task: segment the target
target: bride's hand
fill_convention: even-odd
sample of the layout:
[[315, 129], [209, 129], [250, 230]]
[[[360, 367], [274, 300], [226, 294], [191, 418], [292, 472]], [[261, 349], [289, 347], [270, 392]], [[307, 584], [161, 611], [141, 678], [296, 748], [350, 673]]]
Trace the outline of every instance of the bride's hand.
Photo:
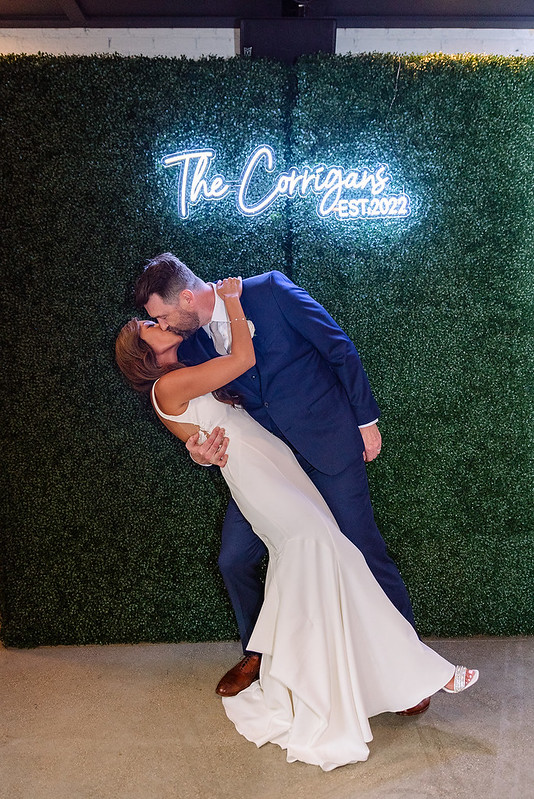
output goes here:
[[231, 277], [218, 281], [216, 287], [217, 293], [223, 300], [232, 297], [240, 298], [242, 291], [242, 277], [233, 278], [235, 277]]

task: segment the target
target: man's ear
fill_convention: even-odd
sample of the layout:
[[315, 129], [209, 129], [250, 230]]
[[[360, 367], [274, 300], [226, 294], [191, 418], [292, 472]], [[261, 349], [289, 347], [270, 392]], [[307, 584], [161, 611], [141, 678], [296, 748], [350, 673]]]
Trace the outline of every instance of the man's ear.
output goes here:
[[194, 294], [191, 290], [185, 289], [180, 293], [180, 298], [181, 304], [188, 306], [194, 305], [195, 299]]

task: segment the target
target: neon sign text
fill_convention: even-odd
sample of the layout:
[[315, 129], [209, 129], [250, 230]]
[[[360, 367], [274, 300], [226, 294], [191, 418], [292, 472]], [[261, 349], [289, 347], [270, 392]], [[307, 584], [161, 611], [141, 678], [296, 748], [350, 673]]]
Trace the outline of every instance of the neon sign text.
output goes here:
[[[197, 205], [201, 201], [219, 201], [234, 191], [238, 211], [246, 217], [255, 217], [266, 211], [281, 197], [291, 198], [315, 195], [318, 199], [316, 210], [320, 218], [334, 217], [340, 220], [348, 220], [382, 218], [402, 218], [410, 215], [410, 199], [404, 192], [399, 194], [388, 194], [386, 190], [391, 180], [388, 165], [380, 164], [373, 170], [367, 168], [351, 169], [321, 164], [314, 167], [304, 166], [301, 170], [294, 166], [275, 176], [275, 153], [269, 145], [259, 145], [249, 157], [236, 181], [229, 181], [222, 174], [208, 175], [217, 153], [210, 148], [173, 153], [164, 157], [161, 163], [166, 167], [179, 166], [178, 191], [178, 208], [181, 218], [188, 218], [191, 206]], [[269, 188], [260, 190], [269, 175], [273, 175]]]

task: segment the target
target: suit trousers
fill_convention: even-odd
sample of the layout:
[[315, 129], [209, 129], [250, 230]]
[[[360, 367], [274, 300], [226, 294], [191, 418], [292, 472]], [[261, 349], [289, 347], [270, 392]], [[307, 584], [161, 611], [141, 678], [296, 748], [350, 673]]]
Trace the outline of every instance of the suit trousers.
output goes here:
[[[372, 573], [390, 600], [406, 619], [415, 627], [412, 608], [408, 593], [397, 567], [388, 554], [386, 546], [375, 522], [369, 494], [365, 463], [361, 455], [339, 474], [331, 475], [321, 473], [295, 452], [298, 461], [324, 498], [344, 535], [362, 552]], [[221, 549], [218, 564], [233, 606], [244, 651], [253, 629], [263, 601], [263, 584], [261, 578], [261, 564], [267, 550], [263, 543], [256, 535], [232, 499], [223, 524]]]

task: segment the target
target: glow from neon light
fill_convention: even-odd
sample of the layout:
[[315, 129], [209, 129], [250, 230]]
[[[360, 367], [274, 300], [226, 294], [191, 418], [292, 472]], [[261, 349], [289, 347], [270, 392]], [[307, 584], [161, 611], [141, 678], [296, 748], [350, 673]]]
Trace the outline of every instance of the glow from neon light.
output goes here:
[[246, 196], [252, 178], [256, 168], [262, 160], [266, 160], [266, 165], [265, 170], [269, 173], [274, 172], [275, 157], [272, 148], [266, 145], [261, 145], [252, 154], [247, 161], [241, 175], [237, 195], [237, 205], [238, 209], [243, 215], [250, 216], [255, 216], [266, 210], [279, 196], [276, 187], [269, 192], [262, 200], [254, 205], [248, 205]]
[[293, 166], [273, 179], [271, 188], [263, 193], [259, 200], [252, 201], [255, 185], [267, 176], [274, 173], [276, 160], [274, 150], [266, 144], [257, 147], [247, 160], [237, 181], [228, 181], [223, 175], [207, 176], [217, 153], [211, 148], [174, 153], [164, 157], [162, 162], [165, 167], [180, 166], [178, 184], [178, 207], [181, 218], [187, 218], [191, 207], [201, 200], [214, 201], [224, 198], [231, 192], [235, 192], [237, 208], [244, 216], [255, 217], [265, 212], [279, 198], [306, 197], [309, 193], [320, 198], [315, 209], [322, 220], [332, 216], [340, 220], [365, 220], [381, 218], [405, 218], [410, 215], [410, 199], [405, 193], [397, 194], [385, 193], [391, 178], [388, 166], [380, 163], [373, 171], [367, 168], [350, 169], [322, 164], [313, 167], [305, 166], [301, 169]]
[[[210, 148], [202, 150], [195, 150], [172, 154], [163, 158], [162, 162], [164, 166], [168, 167], [180, 164], [182, 165], [178, 194], [178, 202], [179, 212], [182, 217], [187, 218], [189, 214], [189, 206], [197, 204], [201, 198], [208, 200], [220, 200], [232, 190], [232, 186], [226, 183], [224, 177], [220, 175], [214, 176], [209, 184], [204, 177], [211, 165], [211, 161], [215, 158], [215, 151]], [[196, 164], [192, 164], [196, 159]]]

